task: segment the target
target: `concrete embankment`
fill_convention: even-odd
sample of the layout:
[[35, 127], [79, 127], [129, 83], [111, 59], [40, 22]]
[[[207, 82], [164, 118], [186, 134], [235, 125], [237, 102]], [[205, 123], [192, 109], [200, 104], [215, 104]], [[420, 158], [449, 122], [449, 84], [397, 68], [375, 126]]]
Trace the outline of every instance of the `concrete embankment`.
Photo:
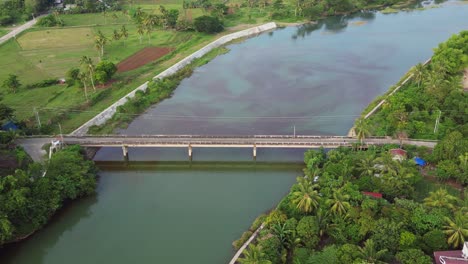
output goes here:
[[[155, 80], [170, 76], [189, 64], [194, 60], [201, 57], [210, 51], [231, 41], [239, 38], [253, 36], [263, 32], [275, 29], [278, 26], [273, 22], [271, 22], [266, 24], [244, 30], [223, 36], [190, 55], [159, 74], [152, 79]], [[149, 82], [145, 82], [134, 90], [116, 102], [71, 133], [69, 135], [85, 135], [90, 127], [96, 125], [102, 125], [116, 113], [117, 107], [126, 103], [129, 98], [133, 98], [137, 91], [146, 91]]]

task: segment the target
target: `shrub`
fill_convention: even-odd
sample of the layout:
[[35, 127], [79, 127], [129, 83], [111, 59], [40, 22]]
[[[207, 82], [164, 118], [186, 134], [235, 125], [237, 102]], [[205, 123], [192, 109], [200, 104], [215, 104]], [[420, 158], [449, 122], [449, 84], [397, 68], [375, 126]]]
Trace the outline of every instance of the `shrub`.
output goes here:
[[235, 240], [232, 244], [235, 249], [235, 250], [239, 250], [242, 245], [248, 240], [253, 233], [250, 231], [245, 231], [238, 240]]
[[41, 88], [48, 87], [52, 85], [57, 84], [57, 79], [47, 79], [39, 82], [27, 85], [24, 87], [27, 89]]
[[431, 258], [429, 256], [425, 255], [423, 251], [419, 249], [411, 249], [400, 252], [396, 255], [397, 260], [403, 264], [431, 264], [432, 262]]
[[428, 253], [439, 250], [443, 250], [448, 249], [448, 245], [446, 242], [446, 237], [443, 231], [437, 229], [428, 232], [423, 236], [424, 248], [424, 250]]
[[221, 22], [218, 18], [204, 15], [206, 16], [201, 16], [195, 19], [194, 22], [195, 29], [200, 32], [210, 33], [217, 33], [222, 31], [223, 30], [223, 26]]
[[115, 64], [111, 62], [107, 61], [102, 61], [97, 64], [95, 72], [95, 79], [99, 82], [97, 83], [103, 84], [110, 80], [117, 70], [117, 68]]
[[53, 15], [47, 15], [47, 16], [40, 18], [38, 22], [37, 21], [37, 25], [45, 27], [63, 26], [64, 24], [64, 22], [59, 18]]

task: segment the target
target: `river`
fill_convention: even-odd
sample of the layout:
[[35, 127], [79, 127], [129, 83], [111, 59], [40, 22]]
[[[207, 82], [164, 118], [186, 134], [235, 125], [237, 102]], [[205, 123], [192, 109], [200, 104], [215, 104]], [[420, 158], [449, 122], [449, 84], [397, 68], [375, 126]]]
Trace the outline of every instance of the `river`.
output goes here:
[[[150, 109], [131, 123], [129, 128], [119, 132], [129, 134], [292, 134], [295, 128], [297, 134], [346, 134], [355, 119], [371, 100], [388, 89], [413, 65], [430, 57], [433, 48], [453, 34], [468, 28], [468, 5], [449, 1], [441, 8], [392, 14], [364, 13], [351, 16], [330, 18], [316, 25], [284, 28], [229, 46], [230, 52], [197, 69], [191, 77], [184, 80], [171, 98]], [[210, 264], [227, 263], [233, 254], [231, 242], [242, 234], [257, 215], [273, 207], [287, 191], [301, 171], [302, 152], [297, 150], [259, 150], [256, 162], [251, 161], [252, 153], [247, 149], [195, 149], [193, 163], [187, 162], [186, 149], [130, 150], [130, 164], [121, 163], [121, 149], [102, 149], [95, 158], [101, 169], [100, 178], [96, 195], [74, 202], [59, 213], [48, 226], [25, 241], [5, 248], [0, 254], [0, 262], [6, 264], [117, 263], [197, 263]]]

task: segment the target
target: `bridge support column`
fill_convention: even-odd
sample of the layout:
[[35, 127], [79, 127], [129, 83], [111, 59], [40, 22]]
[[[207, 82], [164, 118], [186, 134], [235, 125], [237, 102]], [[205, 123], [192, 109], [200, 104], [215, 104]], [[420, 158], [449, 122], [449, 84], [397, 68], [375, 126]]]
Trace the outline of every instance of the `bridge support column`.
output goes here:
[[122, 147], [123, 154], [125, 161], [128, 161], [129, 159], [128, 150], [128, 146], [124, 145]]
[[189, 144], [188, 149], [188, 155], [191, 162], [192, 159], [192, 155], [193, 153], [191, 144]]
[[253, 147], [253, 159], [256, 160], [257, 155], [257, 151], [256, 144], [254, 144]]

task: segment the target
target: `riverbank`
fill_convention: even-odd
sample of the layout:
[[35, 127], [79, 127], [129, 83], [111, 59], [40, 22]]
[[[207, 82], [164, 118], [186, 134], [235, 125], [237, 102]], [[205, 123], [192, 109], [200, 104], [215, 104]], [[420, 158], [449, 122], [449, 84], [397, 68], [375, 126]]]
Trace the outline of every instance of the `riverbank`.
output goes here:
[[[46, 225], [53, 215], [70, 201], [75, 199], [93, 194], [95, 191], [97, 179], [97, 170], [92, 161], [86, 160], [79, 146], [73, 146], [56, 152], [47, 165], [36, 163], [24, 163], [12, 173], [5, 175], [0, 175], [0, 199], [2, 202], [0, 205], [0, 210], [2, 217], [2, 224], [0, 227], [0, 246], [6, 244], [18, 242], [27, 238]], [[43, 173], [46, 169], [47, 173], [44, 178]]]

